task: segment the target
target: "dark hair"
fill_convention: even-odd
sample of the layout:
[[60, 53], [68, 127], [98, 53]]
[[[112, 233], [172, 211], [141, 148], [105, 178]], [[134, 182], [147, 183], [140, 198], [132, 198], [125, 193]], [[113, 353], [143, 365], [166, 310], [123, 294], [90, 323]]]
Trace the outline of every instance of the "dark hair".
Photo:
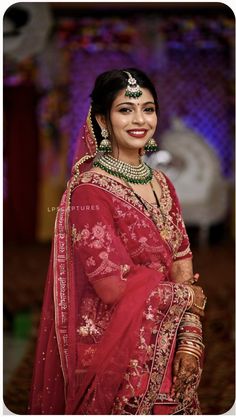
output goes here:
[[106, 71], [98, 76], [95, 82], [94, 88], [90, 96], [91, 98], [91, 117], [95, 135], [97, 139], [99, 145], [102, 139], [100, 128], [96, 120], [95, 115], [100, 114], [105, 116], [107, 120], [110, 120], [110, 112], [113, 102], [118, 94], [120, 90], [127, 88], [128, 75], [123, 71], [128, 71], [137, 81], [140, 87], [148, 89], [152, 95], [155, 103], [156, 108], [156, 112], [158, 112], [158, 103], [157, 94], [155, 88], [153, 84], [146, 74], [140, 70], [132, 68], [125, 69]]

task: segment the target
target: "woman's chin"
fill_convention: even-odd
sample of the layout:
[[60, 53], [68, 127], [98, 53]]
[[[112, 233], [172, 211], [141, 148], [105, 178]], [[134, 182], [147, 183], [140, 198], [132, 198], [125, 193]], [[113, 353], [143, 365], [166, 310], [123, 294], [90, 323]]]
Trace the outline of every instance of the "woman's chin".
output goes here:
[[134, 143], [127, 145], [127, 150], [137, 152], [141, 149], [144, 148], [147, 142], [147, 141], [136, 140], [136, 143]]

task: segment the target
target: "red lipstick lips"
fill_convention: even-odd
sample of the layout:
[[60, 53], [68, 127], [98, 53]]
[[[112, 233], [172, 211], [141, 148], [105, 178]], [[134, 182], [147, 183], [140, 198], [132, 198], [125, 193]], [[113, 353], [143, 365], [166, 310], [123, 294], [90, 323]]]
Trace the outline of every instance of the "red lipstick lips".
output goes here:
[[133, 130], [128, 130], [129, 135], [135, 138], [141, 139], [145, 137], [147, 132], [147, 130], [145, 129], [131, 129]]

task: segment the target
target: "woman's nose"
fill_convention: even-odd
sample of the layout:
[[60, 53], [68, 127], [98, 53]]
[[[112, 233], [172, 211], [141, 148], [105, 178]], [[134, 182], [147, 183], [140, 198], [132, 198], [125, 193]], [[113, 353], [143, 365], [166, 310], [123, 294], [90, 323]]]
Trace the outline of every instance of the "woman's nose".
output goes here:
[[133, 123], [143, 124], [144, 122], [144, 115], [142, 111], [140, 110], [138, 110], [134, 112]]

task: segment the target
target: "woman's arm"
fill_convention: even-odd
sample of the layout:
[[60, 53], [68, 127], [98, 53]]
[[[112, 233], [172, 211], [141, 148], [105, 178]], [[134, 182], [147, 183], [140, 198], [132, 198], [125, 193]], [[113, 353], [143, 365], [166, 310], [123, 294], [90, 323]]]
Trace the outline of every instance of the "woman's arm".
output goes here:
[[[173, 264], [170, 273], [170, 278], [173, 282], [180, 283], [195, 284], [198, 280], [200, 274], [193, 274], [192, 253], [190, 249], [189, 240], [182, 216], [182, 212], [179, 201], [173, 185], [167, 177], [168, 186], [170, 188], [173, 204], [172, 208], [175, 213], [175, 218], [181, 218], [182, 220], [177, 223], [182, 236], [182, 241], [177, 253], [175, 255]], [[173, 376], [172, 395], [177, 398], [183, 394], [189, 383], [191, 378], [194, 378], [199, 371], [199, 362], [197, 358], [191, 354], [183, 352], [183, 348], [182, 351], [176, 353], [173, 363]], [[194, 292], [194, 304], [203, 305], [204, 295], [201, 288], [195, 285], [190, 285]], [[189, 311], [202, 317], [204, 315], [204, 311], [193, 305]]]
[[[172, 281], [178, 283], [182, 283], [193, 284], [197, 282], [200, 275], [197, 273], [193, 276], [193, 271], [192, 258], [184, 258], [186, 259], [179, 260], [174, 262], [172, 267], [170, 276]], [[196, 307], [203, 305], [204, 301], [204, 294], [201, 287], [195, 285], [191, 285], [191, 287], [194, 292], [194, 303], [190, 310], [193, 313], [198, 315], [203, 318], [205, 312], [200, 308]]]
[[[173, 217], [178, 220], [176, 224], [177, 225], [182, 236], [182, 240], [177, 252], [174, 256], [173, 263], [170, 273], [170, 278], [173, 282], [177, 283], [181, 283], [194, 284], [198, 281], [199, 274], [193, 274], [192, 253], [190, 249], [190, 245], [188, 236], [182, 216], [182, 213], [179, 200], [174, 187], [170, 180], [166, 177], [167, 182], [171, 193], [172, 201], [172, 207]], [[203, 317], [204, 313], [202, 309], [197, 307], [203, 305], [204, 301], [204, 295], [201, 288], [202, 287], [194, 286], [192, 288], [194, 292], [194, 304], [190, 311], [193, 313], [197, 314], [201, 317]]]
[[174, 262], [172, 267], [170, 277], [171, 275], [171, 280], [178, 283], [183, 283], [192, 279], [193, 277], [193, 269], [192, 258], [189, 257], [184, 259], [178, 260]]

